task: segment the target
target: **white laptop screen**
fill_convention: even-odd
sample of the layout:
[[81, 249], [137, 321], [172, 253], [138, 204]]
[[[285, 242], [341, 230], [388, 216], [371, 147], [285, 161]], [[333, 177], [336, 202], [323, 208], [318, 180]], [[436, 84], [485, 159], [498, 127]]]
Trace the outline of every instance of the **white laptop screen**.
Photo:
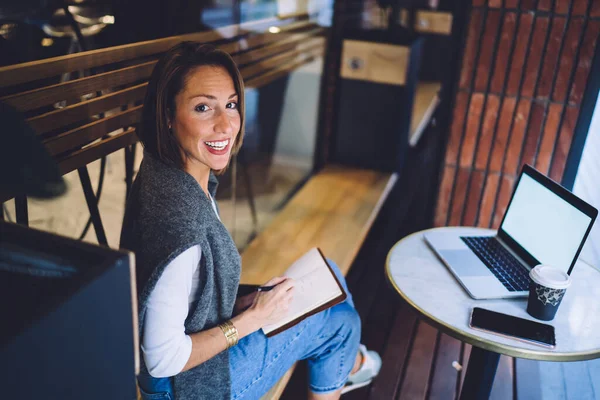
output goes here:
[[591, 222], [592, 218], [584, 213], [528, 175], [523, 173], [509, 208], [506, 213], [501, 229], [509, 235], [522, 247], [534, 257], [543, 264], [553, 265], [559, 267], [567, 272], [571, 265]]

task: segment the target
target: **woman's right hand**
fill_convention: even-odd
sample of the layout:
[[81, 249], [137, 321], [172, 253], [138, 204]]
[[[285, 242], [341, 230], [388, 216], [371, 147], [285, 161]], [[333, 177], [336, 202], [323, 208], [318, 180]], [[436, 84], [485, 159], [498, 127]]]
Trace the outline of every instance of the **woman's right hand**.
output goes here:
[[251, 311], [259, 324], [259, 329], [266, 325], [278, 322], [287, 314], [290, 305], [293, 298], [295, 281], [291, 278], [283, 277], [275, 277], [264, 284], [264, 286], [276, 285], [272, 290], [263, 292], [258, 292], [253, 302], [248, 311]]

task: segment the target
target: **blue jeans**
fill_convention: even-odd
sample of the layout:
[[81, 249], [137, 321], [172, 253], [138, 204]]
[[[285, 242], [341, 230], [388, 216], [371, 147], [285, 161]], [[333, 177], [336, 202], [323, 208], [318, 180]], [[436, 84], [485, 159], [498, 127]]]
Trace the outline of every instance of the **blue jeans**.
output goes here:
[[[258, 399], [271, 388], [294, 363], [299, 360], [308, 359], [310, 390], [315, 393], [326, 393], [338, 390], [344, 385], [350, 372], [353, 368], [360, 341], [361, 323], [343, 276], [335, 264], [328, 260], [347, 293], [346, 301], [310, 317], [293, 327], [268, 339], [260, 330], [241, 339], [236, 347], [230, 348], [231, 399]], [[143, 400], [170, 400], [174, 399], [170, 378], [153, 378], [146, 374], [139, 374], [138, 379]], [[151, 397], [151, 393], [164, 395], [166, 397]]]

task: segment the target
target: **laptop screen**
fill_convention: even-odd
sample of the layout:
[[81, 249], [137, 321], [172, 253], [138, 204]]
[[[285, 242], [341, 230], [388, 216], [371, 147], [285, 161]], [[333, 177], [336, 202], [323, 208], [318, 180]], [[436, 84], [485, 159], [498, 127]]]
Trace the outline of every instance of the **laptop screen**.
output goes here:
[[506, 233], [533, 257], [541, 263], [556, 266], [568, 272], [589, 228], [592, 218], [559, 195], [527, 174], [523, 172], [500, 229]]

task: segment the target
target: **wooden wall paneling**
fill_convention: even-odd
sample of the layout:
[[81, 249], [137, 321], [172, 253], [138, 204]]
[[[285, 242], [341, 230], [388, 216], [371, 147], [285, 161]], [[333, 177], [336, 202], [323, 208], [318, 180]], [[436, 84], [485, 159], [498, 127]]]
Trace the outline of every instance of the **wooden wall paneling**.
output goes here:
[[567, 23], [567, 19], [564, 17], [554, 17], [553, 20], [547, 50], [543, 61], [539, 84], [536, 95], [536, 98], [547, 99], [549, 98], [554, 84], [561, 47]]
[[500, 173], [502, 170], [502, 166], [508, 143], [510, 131], [513, 119], [517, 114], [515, 113], [516, 101], [516, 97], [504, 97], [502, 100], [503, 103], [496, 129], [496, 134], [490, 157], [490, 161], [489, 168], [490, 172]]
[[403, 373], [409, 357], [413, 339], [417, 326], [417, 321], [415, 313], [407, 303], [402, 301], [395, 317], [390, 336], [387, 343], [385, 352], [383, 352], [382, 363], [382, 368], [377, 378], [372, 385], [370, 393], [370, 398], [377, 399], [395, 399], [401, 384]]
[[494, 61], [495, 67], [490, 88], [490, 91], [494, 93], [499, 93], [505, 91], [503, 90], [507, 77], [507, 72], [510, 67], [513, 53], [517, 40], [515, 40], [515, 36], [517, 25], [517, 14], [514, 12], [506, 12], [503, 17], [502, 30], [497, 55]]
[[147, 83], [143, 83], [138, 85], [75, 104], [59, 109], [28, 119], [27, 121], [38, 134], [43, 134], [58, 129], [101, 113], [132, 102], [143, 100], [147, 87]]
[[[591, 61], [593, 58], [597, 45], [598, 38], [600, 34], [600, 21], [596, 20], [589, 20], [587, 23], [585, 34], [581, 44], [576, 67], [573, 72], [574, 78], [568, 100], [570, 104], [581, 104], [591, 67]], [[598, 0], [593, 0], [594, 2], [598, 2]]]
[[471, 13], [467, 36], [463, 58], [463, 63], [459, 83], [459, 88], [471, 88], [471, 83], [472, 72], [475, 68], [480, 48], [481, 38], [483, 32], [485, 15], [483, 10], [479, 9], [473, 9]]
[[486, 178], [485, 187], [478, 217], [477, 227], [478, 226], [485, 228], [490, 228], [492, 224], [492, 219], [495, 202], [499, 187], [500, 175], [497, 173], [488, 173]]
[[480, 205], [486, 175], [485, 171], [473, 170], [470, 175], [466, 199], [465, 203], [461, 205], [463, 208], [463, 215], [460, 222], [460, 225], [465, 226], [475, 226], [477, 223], [477, 218], [479, 211], [479, 203]]
[[447, 225], [450, 210], [449, 205], [454, 185], [454, 178], [456, 174], [457, 167], [449, 165], [445, 165], [444, 168], [441, 181], [434, 220], [434, 226], [438, 227]]
[[532, 104], [531, 100], [525, 99], [521, 99], [516, 108], [516, 113], [513, 117], [512, 128], [509, 134], [509, 142], [503, 166], [503, 174], [515, 174], [518, 168], [519, 160], [528, 122]]
[[477, 91], [483, 92], [487, 91], [488, 83], [496, 65], [493, 61], [494, 59], [494, 54], [497, 50], [496, 42], [499, 38], [499, 33], [501, 30], [501, 12], [498, 10], [489, 10], [486, 17], [484, 31], [481, 41], [486, 44], [480, 47], [480, 48], [474, 85], [474, 90]]
[[65, 152], [87, 144], [102, 137], [107, 134], [126, 126], [134, 125], [140, 121], [142, 106], [140, 105], [104, 118], [52, 137], [44, 142], [47, 150], [50, 155], [55, 156]]
[[566, 35], [564, 39], [565, 43], [563, 46], [560, 58], [555, 87], [552, 96], [553, 101], [562, 103], [566, 101], [568, 92], [571, 72], [573, 70], [576, 60], [576, 55], [580, 40], [583, 35], [583, 27], [584, 21], [581, 19], [574, 19], [569, 19]]
[[567, 106], [564, 111], [562, 123], [553, 154], [550, 169], [550, 178], [558, 182], [560, 182], [563, 175], [569, 150], [570, 148], [577, 119], [579, 115], [579, 106]]
[[506, 91], [507, 95], [515, 96], [519, 93], [519, 89], [524, 71], [524, 67], [530, 44], [533, 29], [533, 22], [534, 18], [532, 14], [522, 13], [519, 17], [519, 28], [516, 35], [517, 39], [513, 58], [510, 65], [510, 71], [508, 79], [508, 85]]
[[565, 107], [561, 104], [551, 103], [548, 108], [541, 142], [536, 156], [534, 167], [545, 175], [549, 173], [550, 164], [555, 142], [559, 131], [561, 116]]
[[462, 343], [462, 348], [461, 353], [460, 364], [462, 365], [462, 369], [460, 373], [457, 385], [457, 398], [460, 394], [468, 368], [468, 362], [471, 351], [472, 346], [470, 344]]
[[22, 111], [27, 111], [39, 108], [70, 98], [76, 98], [83, 95], [114, 87], [128, 84], [149, 78], [149, 77], [157, 61], [150, 61], [142, 64], [108, 72], [36, 89], [0, 98], [0, 101], [8, 104]]
[[540, 67], [548, 37], [549, 29], [549, 17], [535, 16], [532, 40], [527, 55], [527, 61], [525, 65], [525, 74], [520, 94], [521, 96], [534, 97], [535, 86], [538, 80]]
[[458, 340], [440, 332], [438, 335], [438, 345], [436, 350], [434, 364], [428, 396], [428, 400], [454, 400], [456, 393], [456, 389], [459, 372], [452, 363], [460, 361], [461, 342]]
[[433, 363], [433, 358], [435, 351], [437, 336], [437, 330], [423, 321], [419, 321], [406, 370], [398, 398], [400, 400], [424, 399], [428, 391], [429, 379]]

